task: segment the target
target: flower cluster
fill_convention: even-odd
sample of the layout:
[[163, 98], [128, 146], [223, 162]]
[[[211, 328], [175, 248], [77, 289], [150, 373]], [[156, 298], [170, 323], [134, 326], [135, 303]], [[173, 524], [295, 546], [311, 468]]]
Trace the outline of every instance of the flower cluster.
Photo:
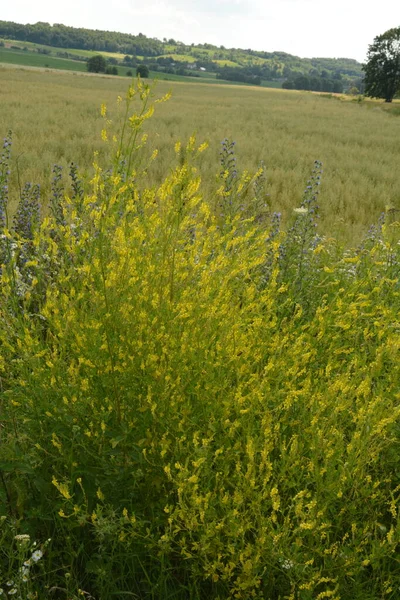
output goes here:
[[[61, 191], [60, 171], [52, 195], [58, 206], [33, 233], [29, 285], [16, 301], [17, 260], [6, 264], [1, 277], [0, 361], [2, 424], [0, 453], [7, 510], [15, 511], [13, 497], [21, 499], [17, 509], [30, 520], [30, 531], [48, 531], [52, 540], [54, 588], [71, 597], [111, 598], [124, 596], [229, 599], [269, 598], [354, 600], [396, 597], [400, 582], [396, 561], [400, 542], [399, 432], [400, 226], [392, 212], [362, 248], [341, 250], [333, 240], [318, 237], [316, 223], [322, 167], [318, 161], [288, 229], [282, 227], [280, 212], [258, 220], [253, 208], [263, 173], [237, 175], [230, 142], [223, 145], [224, 175], [217, 171], [217, 200], [204, 192], [195, 160], [204, 149], [193, 135], [186, 145], [176, 144], [176, 161], [160, 183], [151, 187], [136, 153], [151, 106], [147, 87], [129, 89], [127, 101], [142, 97], [141, 109], [130, 117], [111, 168], [103, 169], [96, 163], [89, 184], [76, 184], [71, 198]], [[2, 585], [3, 594], [16, 596], [42, 563], [45, 545], [35, 548], [22, 533], [13, 543], [23, 559]], [[16, 257], [22, 240], [13, 240]]]
[[29, 534], [16, 534], [13, 540], [14, 544], [9, 553], [8, 558], [9, 568], [12, 569], [8, 579], [1, 581], [2, 572], [0, 567], [0, 597], [8, 598], [11, 597], [17, 600], [35, 598], [36, 596], [32, 589], [33, 570], [37, 572], [37, 566], [43, 557], [46, 550], [51, 540], [49, 539], [39, 547], [36, 541], [32, 542]]

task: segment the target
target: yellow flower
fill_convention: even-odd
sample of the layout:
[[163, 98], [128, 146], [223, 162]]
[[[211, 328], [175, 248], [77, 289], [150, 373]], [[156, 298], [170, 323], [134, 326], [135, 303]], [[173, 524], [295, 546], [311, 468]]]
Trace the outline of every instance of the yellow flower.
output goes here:
[[71, 494], [69, 493], [68, 486], [64, 483], [59, 483], [53, 475], [52, 482], [52, 483], [58, 490], [63, 497], [68, 500], [72, 498]]
[[201, 153], [207, 149], [209, 145], [208, 142], [205, 142], [199, 146], [198, 149], [198, 153]]

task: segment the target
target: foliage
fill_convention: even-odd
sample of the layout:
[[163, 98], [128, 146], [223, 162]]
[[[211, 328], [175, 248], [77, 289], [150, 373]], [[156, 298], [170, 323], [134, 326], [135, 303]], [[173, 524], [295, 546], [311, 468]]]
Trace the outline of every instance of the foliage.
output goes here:
[[[323, 77], [334, 80], [340, 75], [348, 87], [355, 84], [355, 80], [361, 77], [361, 66], [356, 60], [343, 58], [336, 59], [324, 58], [303, 59], [283, 52], [269, 52], [219, 47], [209, 44], [187, 45], [175, 40], [159, 40], [155, 38], [149, 38], [142, 34], [134, 35], [69, 27], [59, 24], [37, 23], [33, 25], [24, 25], [0, 20], [0, 35], [10, 39], [20, 40], [26, 43], [34, 43], [61, 48], [102, 51], [124, 54], [130, 59], [132, 67], [136, 67], [140, 57], [145, 57], [149, 69], [174, 74], [192, 75], [194, 71], [204, 68], [210, 73], [217, 73], [220, 79], [258, 85], [260, 81], [276, 81], [281, 83], [285, 79], [291, 82], [299, 76], [314, 77]], [[41, 47], [40, 51], [49, 51]]]
[[221, 79], [233, 81], [237, 81], [245, 83], [251, 85], [261, 85], [261, 76], [257, 75], [250, 74], [246, 72], [249, 69], [238, 69], [234, 67], [223, 67], [217, 70], [217, 79]]
[[158, 55], [162, 53], [162, 44], [157, 40], [147, 38], [142, 34], [135, 35], [113, 32], [102, 31], [71, 27], [60, 24], [51, 25], [43, 22], [25, 25], [6, 21], [0, 21], [0, 35], [7, 38], [54, 46], [60, 48], [75, 48], [109, 52], [115, 52], [119, 51], [126, 54], [153, 55]]
[[117, 75], [118, 75], [118, 68], [114, 65], [112, 66], [110, 65], [106, 67], [106, 74]]
[[140, 64], [142, 65], [138, 65], [136, 69], [136, 74], [141, 77], [144, 78], [148, 78], [149, 76], [149, 68], [146, 66], [148, 65]]
[[386, 102], [391, 102], [398, 91], [400, 91], [400, 27], [388, 30], [384, 34], [377, 36], [369, 47], [366, 64], [362, 66], [365, 73], [365, 95], [372, 97], [385, 99]]
[[29, 534], [23, 533], [17, 533], [18, 529], [4, 515], [0, 517], [0, 597], [5, 598], [10, 597], [31, 599], [36, 598], [35, 581], [40, 575], [43, 565], [41, 560], [46, 553], [48, 545], [51, 541], [50, 539], [46, 540], [43, 544], [39, 544], [35, 541], [32, 542]]
[[[38, 598], [60, 591], [60, 597], [91, 596], [100, 600], [118, 597], [307, 600], [355, 600], [396, 599], [399, 586], [399, 376], [399, 227], [396, 210], [389, 210], [357, 250], [341, 250], [333, 240], [320, 238], [315, 230], [322, 166], [317, 162], [287, 232], [281, 230], [279, 214], [269, 214], [263, 165], [253, 174], [238, 169], [231, 140], [222, 142], [215, 193], [205, 197], [197, 165], [208, 146], [192, 138], [175, 146], [175, 160], [159, 185], [148, 184], [148, 170], [159, 160], [157, 151], [146, 154], [147, 137], [142, 130], [159, 104], [141, 79], [128, 90], [124, 105], [126, 120], [115, 130], [103, 104], [103, 139], [112, 146], [114, 159], [106, 170], [96, 160], [88, 185], [72, 166], [72, 192], [66, 194], [59, 168], [54, 173], [49, 215], [37, 222], [37, 197], [28, 190], [21, 201], [22, 228], [3, 227], [0, 318], [1, 382], [0, 511], [15, 523], [12, 534], [52, 540], [45, 558], [46, 570], [31, 581]], [[9, 184], [11, 136], [6, 137], [1, 162], [3, 191]], [[2, 194], [3, 213], [7, 213], [7, 194]]]
[[326, 77], [322, 77], [318, 75], [313, 76], [301, 75], [296, 76], [283, 82], [282, 88], [287, 89], [306, 90], [339, 93], [343, 92], [343, 82], [341, 78], [331, 79]]
[[106, 71], [107, 65], [106, 59], [101, 55], [96, 55], [88, 59], [87, 64], [87, 70], [90, 72], [98, 73]]

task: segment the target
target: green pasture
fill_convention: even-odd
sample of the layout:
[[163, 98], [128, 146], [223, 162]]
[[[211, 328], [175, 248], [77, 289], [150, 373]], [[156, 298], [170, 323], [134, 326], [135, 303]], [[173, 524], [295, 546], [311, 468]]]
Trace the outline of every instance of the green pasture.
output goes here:
[[25, 46], [29, 51], [37, 51], [38, 49], [42, 49], [47, 50], [55, 54], [58, 52], [67, 53], [83, 57], [89, 57], [93, 56], [97, 54], [101, 54], [106, 57], [115, 58], [122, 60], [125, 56], [124, 54], [111, 52], [90, 50], [79, 49], [69, 48], [64, 48], [53, 46], [49, 46], [32, 42], [26, 41], [21, 41], [13, 40], [2, 38], [0, 41], [3, 41], [7, 47], [14, 46], [19, 46], [22, 50]]
[[74, 71], [87, 71], [86, 63], [76, 60], [66, 59], [38, 53], [28, 52], [21, 50], [9, 49], [0, 47], [0, 63], [4, 63], [38, 67]]

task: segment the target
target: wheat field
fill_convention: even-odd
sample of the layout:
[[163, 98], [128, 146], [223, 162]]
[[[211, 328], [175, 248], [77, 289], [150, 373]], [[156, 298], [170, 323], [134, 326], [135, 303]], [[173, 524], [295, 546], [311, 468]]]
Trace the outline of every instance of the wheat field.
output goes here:
[[[159, 107], [149, 126], [149, 149], [159, 148], [159, 156], [149, 175], [150, 181], [159, 182], [168, 168], [176, 141], [185, 141], [195, 132], [200, 141], [209, 141], [209, 147], [200, 164], [202, 175], [211, 192], [214, 186], [221, 141], [226, 138], [235, 141], [238, 169], [255, 170], [262, 160], [267, 168], [269, 203], [272, 211], [280, 211], [285, 220], [299, 204], [314, 160], [322, 161], [324, 170], [321, 203], [320, 232], [351, 244], [356, 243], [387, 206], [399, 207], [400, 181], [398, 174], [398, 159], [400, 120], [396, 114], [384, 110], [381, 102], [343, 101], [333, 96], [323, 96], [306, 92], [189, 83], [159, 82], [158, 93], [172, 92], [171, 101]], [[4, 136], [10, 128], [13, 132], [13, 172], [14, 204], [17, 200], [18, 190], [25, 181], [40, 183], [45, 192], [50, 187], [52, 165], [59, 164], [66, 168], [72, 160], [83, 170], [89, 170], [96, 150], [101, 158], [107, 159], [108, 147], [101, 140], [100, 104], [106, 103], [111, 120], [119, 121], [116, 97], [125, 93], [128, 81], [121, 78], [2, 67], [0, 71], [0, 131]]]

